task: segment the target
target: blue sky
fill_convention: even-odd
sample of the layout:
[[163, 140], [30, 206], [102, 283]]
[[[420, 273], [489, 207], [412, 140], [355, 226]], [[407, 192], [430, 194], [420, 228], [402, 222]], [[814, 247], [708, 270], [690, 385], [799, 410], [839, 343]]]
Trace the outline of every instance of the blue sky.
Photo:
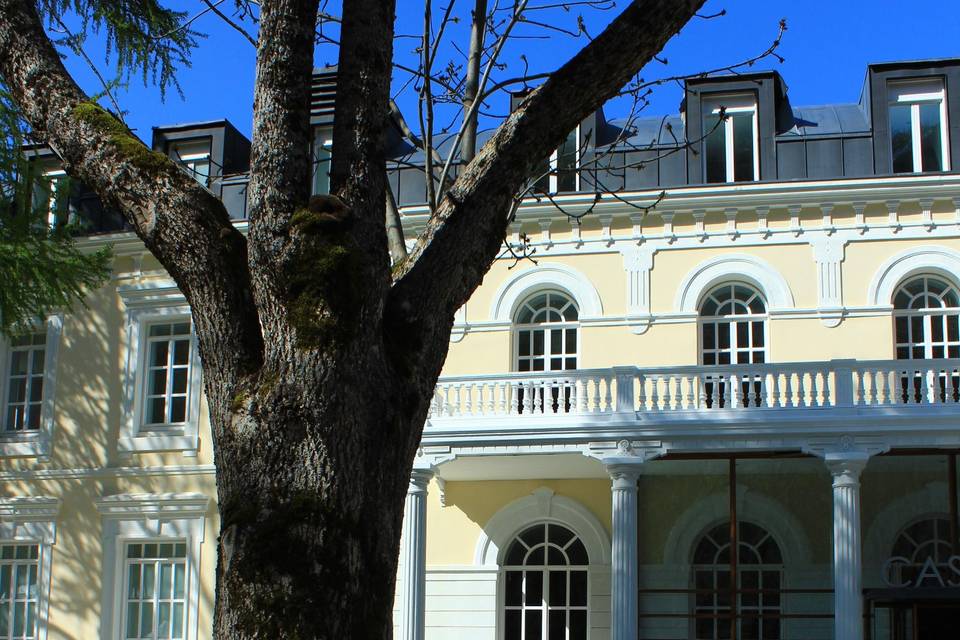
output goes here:
[[[726, 8], [726, 16], [712, 20], [694, 19], [667, 46], [663, 53], [669, 64], [651, 63], [641, 74], [646, 80], [724, 66], [750, 57], [765, 49], [776, 35], [779, 19], [786, 18], [789, 27], [779, 52], [786, 60], [783, 64], [767, 59], [756, 68], [779, 70], [788, 85], [790, 99], [794, 106], [857, 101], [867, 64], [873, 62], [941, 57], [960, 57], [960, 2], [940, 0], [810, 1], [802, 3], [747, 0], [709, 0], [702, 13], [711, 14]], [[179, 77], [185, 96], [182, 100], [172, 91], [163, 102], [157, 89], [132, 78], [128, 89], [117, 94], [121, 107], [128, 112], [127, 121], [143, 139], [149, 141], [151, 126], [227, 118], [249, 137], [251, 127], [254, 51], [250, 44], [210, 13], [194, 22], [197, 29], [209, 35], [192, 54], [193, 67], [181, 70]], [[557, 35], [549, 39], [520, 39], [504, 54], [514, 76], [524, 54], [532, 71], [550, 70], [573, 55], [586, 41]], [[418, 34], [422, 26], [422, 1], [398, 0], [397, 34]], [[681, 95], [677, 86], [659, 88], [646, 112], [650, 116], [676, 113]], [[619, 0], [614, 10], [583, 12], [588, 31], [596, 34], [627, 2]], [[96, 92], [99, 86], [81, 61], [70, 58], [67, 65], [87, 92]], [[416, 122], [416, 98], [409, 89], [398, 94], [398, 103], [412, 127]], [[412, 64], [414, 39], [398, 38], [395, 49], [396, 59]], [[336, 51], [329, 46], [317, 49], [316, 64], [335, 63]], [[576, 14], [556, 14], [549, 18], [565, 27], [574, 27]], [[466, 20], [452, 27], [450, 35], [466, 44]], [[178, 7], [196, 13], [203, 6], [199, 1], [177, 0]], [[492, 112], [506, 111], [506, 98], [499, 98], [490, 105]], [[610, 105], [608, 117], [622, 116], [625, 106]], [[89, 52], [96, 62], [104, 58], [93, 45]], [[456, 58], [456, 52], [448, 48], [441, 59]], [[398, 89], [405, 78], [399, 73], [394, 82]], [[456, 7], [473, 5], [470, 0], [459, 0]], [[446, 0], [433, 3], [445, 8]]]

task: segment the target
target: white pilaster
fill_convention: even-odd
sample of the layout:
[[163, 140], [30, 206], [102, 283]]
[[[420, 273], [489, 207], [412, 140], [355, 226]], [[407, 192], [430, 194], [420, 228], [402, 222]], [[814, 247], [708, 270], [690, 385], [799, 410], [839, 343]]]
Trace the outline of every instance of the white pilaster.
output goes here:
[[869, 453], [854, 451], [826, 453], [825, 461], [833, 477], [833, 527], [834, 557], [833, 561], [835, 614], [835, 640], [863, 640], [862, 596], [861, 587], [862, 566], [861, 557], [860, 488], [860, 475], [869, 460]]
[[400, 587], [401, 595], [399, 640], [423, 640], [425, 621], [425, 560], [426, 538], [426, 508], [427, 486], [433, 474], [432, 471], [415, 469], [412, 473], [406, 497], [402, 536], [402, 546], [400, 554], [402, 581]]
[[637, 482], [641, 467], [638, 461], [625, 463], [617, 462], [607, 464], [607, 470], [612, 480], [612, 522], [613, 528], [612, 545], [611, 640], [636, 640], [638, 625], [638, 589], [637, 510]]

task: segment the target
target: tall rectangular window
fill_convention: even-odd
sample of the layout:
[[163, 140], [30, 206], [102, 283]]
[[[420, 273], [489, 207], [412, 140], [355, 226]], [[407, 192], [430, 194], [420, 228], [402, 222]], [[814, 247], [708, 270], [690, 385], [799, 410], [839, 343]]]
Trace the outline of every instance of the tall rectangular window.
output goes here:
[[209, 139], [175, 143], [170, 146], [170, 157], [182, 167], [203, 186], [209, 186], [211, 155]]
[[322, 194], [328, 194], [330, 190], [330, 173], [332, 142], [332, 130], [328, 128], [316, 128], [314, 134], [312, 149], [313, 177], [311, 194], [315, 195]]
[[185, 423], [188, 419], [188, 403], [191, 360], [190, 356], [191, 340], [189, 320], [177, 322], [153, 324], [149, 326], [147, 341], [147, 366], [145, 384], [145, 424], [151, 426], [159, 426]]
[[40, 429], [43, 395], [46, 337], [44, 332], [26, 334], [12, 338], [9, 351], [8, 371], [8, 380], [5, 407], [4, 430], [10, 432]]
[[38, 615], [38, 596], [39, 546], [35, 544], [2, 544], [0, 548], [0, 640], [33, 640], [37, 639]]
[[558, 148], [552, 153], [550, 157], [538, 164], [534, 171], [536, 191], [547, 193], [575, 192], [579, 190], [579, 173], [580, 145], [579, 140], [580, 130], [579, 126], [570, 132]]
[[52, 228], [67, 223], [69, 215], [68, 207], [69, 203], [69, 179], [64, 170], [58, 167], [49, 167], [40, 171], [32, 184], [32, 206], [34, 211], [45, 216], [48, 225]]
[[949, 171], [948, 134], [945, 93], [942, 80], [926, 81], [891, 82], [889, 112], [891, 144], [892, 169], [894, 173]]
[[756, 100], [751, 96], [726, 96], [712, 98], [704, 101], [703, 107], [704, 163], [705, 180], [709, 183], [753, 181], [759, 179], [758, 122]]
[[123, 629], [125, 639], [175, 640], [185, 638], [187, 595], [186, 565], [187, 547], [185, 541], [130, 543], [126, 545], [124, 586], [125, 600]]

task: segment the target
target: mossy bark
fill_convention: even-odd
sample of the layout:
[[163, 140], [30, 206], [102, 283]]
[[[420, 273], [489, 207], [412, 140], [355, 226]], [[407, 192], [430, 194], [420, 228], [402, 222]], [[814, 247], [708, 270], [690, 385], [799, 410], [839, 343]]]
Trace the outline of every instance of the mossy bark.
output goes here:
[[619, 89], [701, 5], [703, 0], [648, 0], [633, 2], [597, 38], [526, 100], [481, 150], [449, 190], [413, 252], [390, 270], [385, 227], [385, 141], [388, 128], [394, 5], [390, 0], [354, 0], [343, 5], [331, 186], [349, 212], [330, 221], [309, 214], [309, 95], [318, 0], [275, 0], [261, 5], [247, 239], [235, 231], [221, 203], [171, 162], [146, 148], [115, 118], [89, 101], [65, 71], [29, 0], [0, 0], [0, 75], [37, 135], [60, 155], [69, 174], [83, 179], [106, 203], [123, 211], [144, 243], [177, 282], [191, 306], [200, 346], [213, 434], [221, 522], [214, 635], [219, 639], [312, 638], [372, 640], [389, 638], [404, 495], [432, 393], [446, 354], [454, 313], [476, 289], [500, 249], [511, 200], [535, 163], [549, 154], [575, 125]]

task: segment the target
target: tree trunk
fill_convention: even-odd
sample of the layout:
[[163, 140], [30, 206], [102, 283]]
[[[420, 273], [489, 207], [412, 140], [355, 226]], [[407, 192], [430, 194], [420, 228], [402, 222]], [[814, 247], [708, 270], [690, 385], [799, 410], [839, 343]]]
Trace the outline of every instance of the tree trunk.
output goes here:
[[[480, 76], [480, 70], [486, 26], [487, 0], [475, 0], [475, 5], [472, 13], [471, 32], [462, 104], [464, 116], [466, 117], [478, 96]], [[460, 153], [461, 161], [465, 164], [471, 161], [476, 153], [478, 118], [478, 111], [465, 121]]]

